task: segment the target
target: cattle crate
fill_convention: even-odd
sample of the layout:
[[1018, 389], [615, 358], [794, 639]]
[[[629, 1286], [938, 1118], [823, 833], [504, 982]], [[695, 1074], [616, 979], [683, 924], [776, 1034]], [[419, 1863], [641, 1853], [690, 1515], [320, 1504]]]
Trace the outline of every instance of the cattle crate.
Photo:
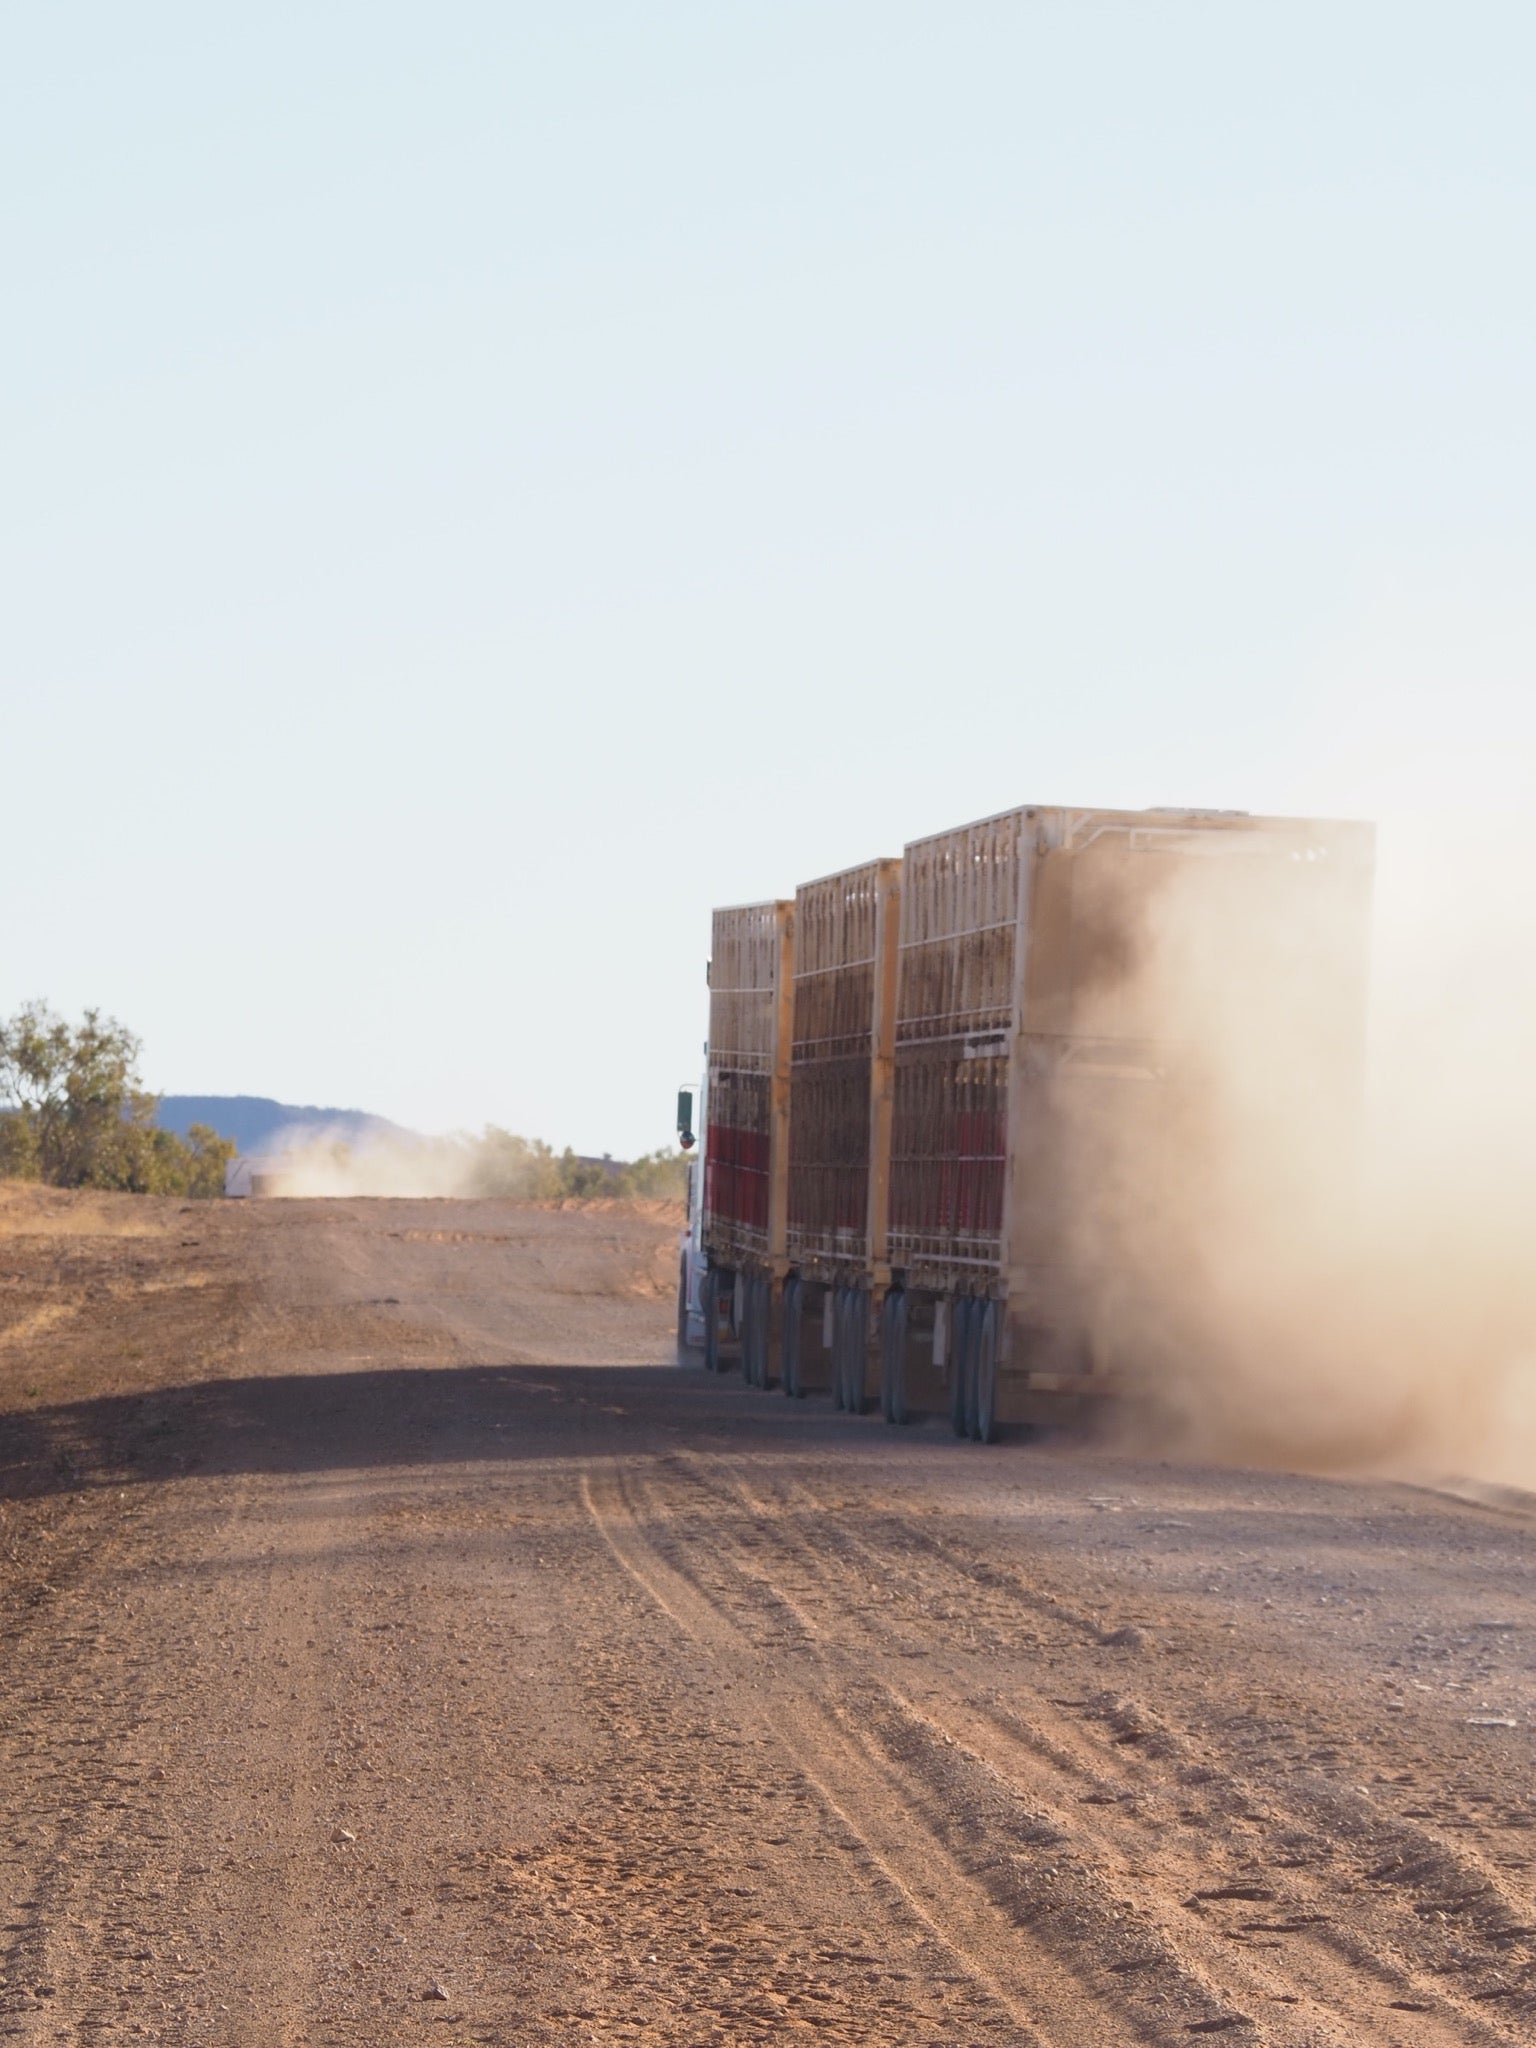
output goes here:
[[887, 1261], [893, 1277], [883, 1342], [882, 1397], [888, 1411], [903, 1408], [903, 1376], [918, 1355], [941, 1371], [955, 1429], [987, 1438], [1001, 1410], [1029, 1413], [1028, 1394], [1080, 1397], [1112, 1379], [1117, 1338], [1135, 1317], [1134, 1287], [1112, 1268], [1119, 1219], [1216, 1198], [1216, 1183], [1193, 1172], [1217, 1086], [1304, 1112], [1331, 1145], [1348, 1126], [1361, 1075], [1372, 842], [1370, 827], [1203, 812], [1126, 812], [1025, 808], [908, 845], [903, 864]]
[[782, 1376], [787, 1391], [796, 1394], [829, 1378], [840, 1406], [862, 1408], [869, 1311], [885, 1282], [893, 1044], [901, 862], [893, 859], [872, 862], [801, 886], [796, 895], [787, 1236], [789, 1275], [784, 1297]]
[[721, 1309], [727, 1310], [731, 1329], [741, 1339], [744, 1370], [749, 1378], [767, 1378], [767, 1336], [773, 1293], [785, 1270], [794, 904], [782, 901], [715, 910], [712, 929], [702, 1238], [706, 1254], [706, 1361], [717, 1367]]

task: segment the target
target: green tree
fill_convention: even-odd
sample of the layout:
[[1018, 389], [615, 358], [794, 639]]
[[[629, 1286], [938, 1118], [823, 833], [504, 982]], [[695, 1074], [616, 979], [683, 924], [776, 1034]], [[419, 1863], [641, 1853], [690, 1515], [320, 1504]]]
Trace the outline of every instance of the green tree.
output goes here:
[[0, 1107], [0, 1179], [35, 1180], [39, 1178], [39, 1164], [35, 1129], [30, 1120], [13, 1107]]
[[186, 1195], [196, 1199], [220, 1197], [224, 1194], [226, 1169], [238, 1150], [235, 1141], [223, 1137], [207, 1124], [194, 1123], [189, 1126], [183, 1150], [188, 1155]]
[[473, 1161], [470, 1176], [470, 1193], [481, 1196], [497, 1196], [524, 1199], [550, 1199], [560, 1194], [559, 1163], [548, 1144], [540, 1140], [529, 1140], [494, 1126], [487, 1126], [480, 1140], [473, 1142]]
[[660, 1148], [629, 1163], [622, 1168], [620, 1178], [622, 1192], [629, 1196], [683, 1200], [686, 1192], [688, 1155], [673, 1148]]
[[41, 1003], [33, 1002], [0, 1028], [0, 1092], [28, 1129], [40, 1178], [56, 1186], [78, 1186], [92, 1183], [95, 1168], [115, 1135], [115, 1127], [129, 1111], [136, 1084], [138, 1041], [121, 1026], [90, 1009], [76, 1030]]
[[0, 1172], [63, 1187], [94, 1186], [136, 1192], [196, 1196], [222, 1194], [225, 1165], [237, 1148], [205, 1126], [194, 1126], [187, 1140], [157, 1127], [158, 1098], [142, 1089], [138, 1076], [139, 1040], [121, 1024], [89, 1009], [77, 1028], [37, 1001], [0, 1025]]
[[579, 1158], [568, 1146], [558, 1160], [559, 1180], [558, 1193], [564, 1197], [588, 1198], [605, 1195], [617, 1195], [622, 1191], [617, 1176], [611, 1171], [607, 1162]]

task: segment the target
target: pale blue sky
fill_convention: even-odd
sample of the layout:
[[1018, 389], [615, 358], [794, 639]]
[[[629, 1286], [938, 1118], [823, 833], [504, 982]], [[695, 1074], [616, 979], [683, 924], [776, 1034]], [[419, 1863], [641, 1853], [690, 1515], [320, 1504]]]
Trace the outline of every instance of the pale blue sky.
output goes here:
[[621, 1155], [668, 1140], [672, 1088], [697, 1065], [710, 904], [758, 897], [1013, 802], [1174, 803], [1383, 816], [1385, 886], [1413, 804], [1452, 796], [1512, 808], [1536, 796], [1536, 10], [1525, 4], [1016, 1], [1010, 5], [800, 4], [60, 5], [0, 16], [0, 657], [6, 881], [0, 901], [0, 1010], [34, 994], [111, 1009], [143, 1034], [153, 1084], [360, 1105], [428, 1129], [494, 1122]]

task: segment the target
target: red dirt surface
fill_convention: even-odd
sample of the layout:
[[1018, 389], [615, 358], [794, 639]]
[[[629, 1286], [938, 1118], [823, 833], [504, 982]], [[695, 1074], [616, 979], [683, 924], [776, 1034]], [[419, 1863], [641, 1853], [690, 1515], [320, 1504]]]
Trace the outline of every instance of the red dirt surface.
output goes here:
[[1120, 2044], [1221, 2034], [1274, 2046], [1526, 2042], [1536, 2034], [1535, 1538], [1527, 1519], [1394, 1487], [1164, 1465], [1070, 1440], [958, 1445], [936, 1419], [899, 1431], [674, 1366], [675, 1216], [663, 1206], [358, 1201], [185, 1205], [0, 1189], [0, 2035], [51, 2043], [743, 2042]]

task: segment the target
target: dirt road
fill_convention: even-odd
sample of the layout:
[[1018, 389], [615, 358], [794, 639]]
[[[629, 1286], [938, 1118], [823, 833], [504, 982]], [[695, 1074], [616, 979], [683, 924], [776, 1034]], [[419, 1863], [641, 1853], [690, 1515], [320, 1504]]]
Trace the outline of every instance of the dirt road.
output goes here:
[[664, 1212], [431, 1203], [165, 1205], [0, 1195], [0, 2033], [32, 2041], [293, 2044], [653, 2042], [1027, 2043], [1072, 2048], [1217, 2034], [1281, 2045], [1496, 2043], [1536, 2038], [1535, 1524], [1396, 1487], [1176, 1468], [1067, 1442], [959, 1446], [936, 1421], [897, 1431], [670, 1366], [672, 1223]]

